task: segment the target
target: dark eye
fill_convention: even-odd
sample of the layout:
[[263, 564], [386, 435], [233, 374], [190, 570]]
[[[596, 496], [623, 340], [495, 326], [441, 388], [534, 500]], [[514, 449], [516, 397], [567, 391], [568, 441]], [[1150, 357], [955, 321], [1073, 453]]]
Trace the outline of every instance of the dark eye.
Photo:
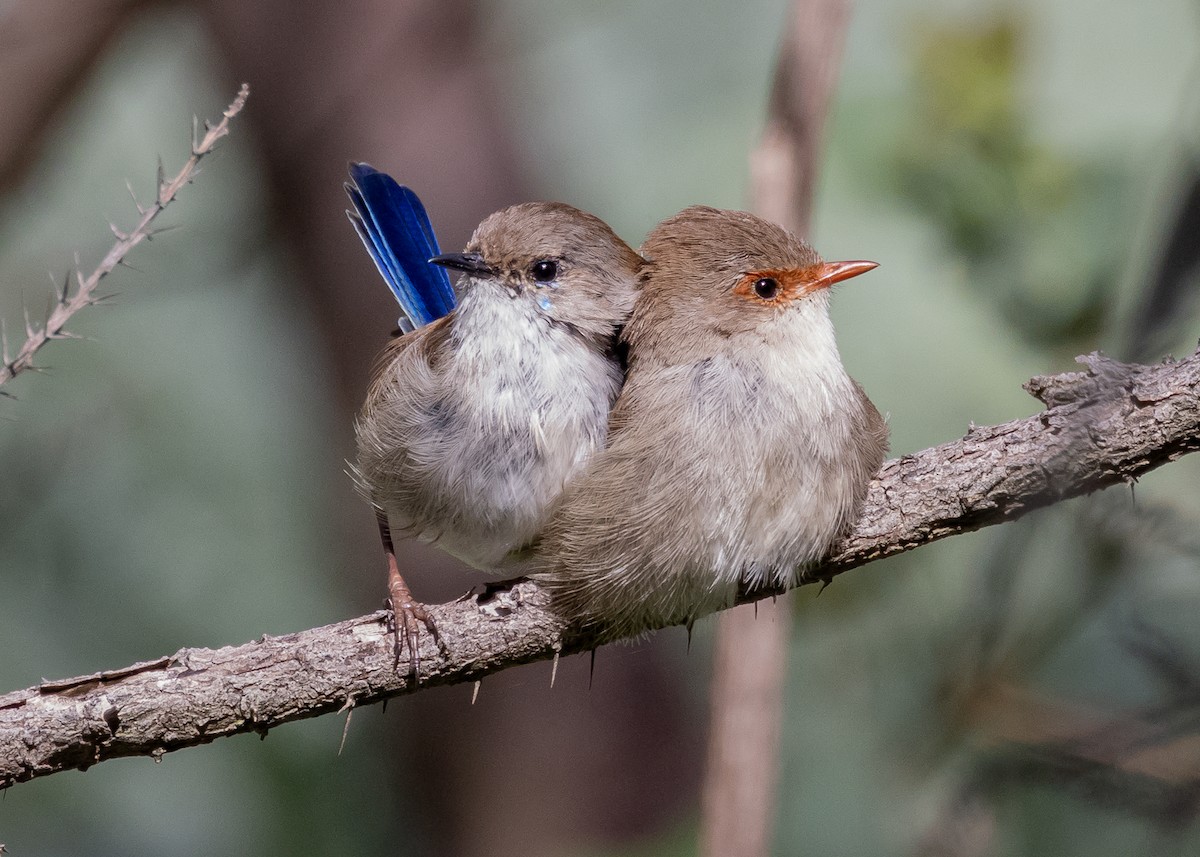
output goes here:
[[544, 283], [552, 281], [556, 278], [558, 271], [556, 262], [552, 260], [544, 260], [535, 261], [530, 269], [530, 273], [535, 281]]
[[766, 300], [770, 300], [776, 297], [779, 291], [779, 284], [774, 278], [766, 277], [757, 279], [753, 286], [756, 295], [762, 299]]

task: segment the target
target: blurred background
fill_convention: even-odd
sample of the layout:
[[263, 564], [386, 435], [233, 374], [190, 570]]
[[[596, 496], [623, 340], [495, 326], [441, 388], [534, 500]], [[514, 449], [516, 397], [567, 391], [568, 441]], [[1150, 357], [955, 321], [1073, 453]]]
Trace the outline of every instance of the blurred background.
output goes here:
[[[106, 221], [128, 227], [136, 216], [124, 183], [149, 200], [158, 156], [171, 175], [186, 159], [192, 114], [216, 118], [244, 79], [253, 87], [247, 111], [164, 220], [180, 226], [139, 249], [105, 285], [116, 297], [70, 325], [86, 341], [53, 343], [0, 404], [0, 691], [195, 647], [219, 646], [349, 618], [381, 606], [385, 575], [372, 517], [345, 475], [354, 412], [398, 311], [343, 215], [345, 163], [366, 159], [422, 194], [445, 249], [459, 249], [482, 216], [517, 200], [558, 198], [597, 213], [635, 246], [654, 223], [690, 203], [745, 206], [749, 155], [759, 133], [786, 0], [624, 2], [213, 0], [0, 0], [0, 313], [18, 340], [23, 304], [37, 316], [77, 255], [88, 270], [112, 243]], [[894, 455], [1037, 411], [1019, 385], [1033, 374], [1072, 370], [1074, 355], [1099, 348], [1126, 360], [1189, 353], [1196, 341], [1200, 208], [1200, 12], [1194, 0], [1131, 4], [1100, 0], [883, 0], [860, 4], [849, 33], [811, 237], [826, 258], [874, 258], [881, 270], [837, 292], [834, 309], [845, 363], [891, 420]], [[1200, 842], [1200, 461], [1193, 456], [1138, 483], [867, 567], [796, 597], [776, 853], [846, 855], [1196, 854]], [[0, 839], [14, 855], [680, 855], [694, 853], [707, 711], [709, 620], [688, 653], [682, 629], [600, 651], [590, 690], [586, 657], [565, 661], [552, 691], [546, 663], [487, 679], [474, 706], [464, 685], [356, 711], [341, 755], [342, 717], [326, 717], [167, 756], [117, 761], [13, 787], [0, 802]], [[479, 578], [428, 550], [410, 549], [414, 589], [429, 601], [454, 597]]]

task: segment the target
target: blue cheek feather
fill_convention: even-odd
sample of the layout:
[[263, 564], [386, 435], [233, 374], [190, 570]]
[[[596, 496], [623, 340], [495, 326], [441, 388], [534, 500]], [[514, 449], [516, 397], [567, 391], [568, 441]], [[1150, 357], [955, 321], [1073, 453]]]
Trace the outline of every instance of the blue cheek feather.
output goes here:
[[537, 303], [540, 309], [544, 311], [549, 311], [552, 307], [552, 302], [548, 296], [542, 294], [537, 297]]

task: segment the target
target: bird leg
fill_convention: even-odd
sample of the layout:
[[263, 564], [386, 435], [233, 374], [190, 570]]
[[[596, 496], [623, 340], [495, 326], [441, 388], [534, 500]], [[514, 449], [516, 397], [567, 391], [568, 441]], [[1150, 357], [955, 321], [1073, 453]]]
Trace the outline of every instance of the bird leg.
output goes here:
[[390, 530], [385, 514], [380, 511], [377, 515], [377, 522], [388, 565], [388, 604], [392, 612], [392, 630], [394, 637], [394, 647], [395, 665], [397, 669], [404, 647], [408, 646], [410, 672], [414, 679], [418, 678], [420, 665], [419, 638], [420, 625], [423, 624], [436, 643], [441, 644], [436, 626], [426, 606], [414, 599], [408, 586], [400, 573]]

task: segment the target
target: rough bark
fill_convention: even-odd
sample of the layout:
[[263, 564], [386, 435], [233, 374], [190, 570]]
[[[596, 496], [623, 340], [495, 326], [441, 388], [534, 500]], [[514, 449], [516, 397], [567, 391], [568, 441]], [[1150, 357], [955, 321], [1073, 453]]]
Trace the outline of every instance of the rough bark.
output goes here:
[[[243, 732], [267, 730], [282, 723], [373, 702], [429, 686], [475, 680], [514, 665], [588, 650], [596, 642], [548, 610], [545, 594], [531, 582], [432, 608], [444, 641], [442, 651], [426, 638], [419, 683], [396, 666], [383, 613], [222, 649], [183, 649], [171, 656], [119, 670], [40, 685], [0, 696], [0, 787], [121, 756], [152, 756]], [[861, 521], [811, 579], [821, 580], [868, 562], [914, 548], [937, 539], [1014, 519], [1036, 508], [1127, 481], [1200, 447], [1200, 350], [1183, 361], [1147, 366], [1121, 364], [1097, 354], [1082, 358], [1086, 371], [1032, 379], [1026, 387], [1049, 407], [1033, 416], [990, 427], [972, 427], [965, 437], [885, 463], [871, 490]], [[744, 593], [744, 601], [771, 593]]]

